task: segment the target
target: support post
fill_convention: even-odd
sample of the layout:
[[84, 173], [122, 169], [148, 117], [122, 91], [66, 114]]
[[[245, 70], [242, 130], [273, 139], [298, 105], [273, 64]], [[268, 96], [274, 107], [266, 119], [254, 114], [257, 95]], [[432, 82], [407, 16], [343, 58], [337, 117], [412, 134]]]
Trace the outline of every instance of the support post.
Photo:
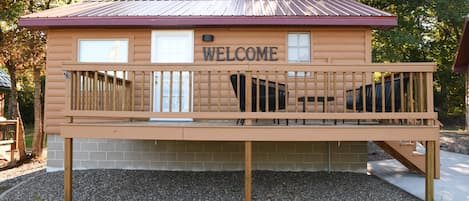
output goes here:
[[251, 201], [251, 190], [252, 178], [252, 174], [251, 170], [252, 168], [251, 164], [252, 158], [252, 142], [250, 141], [245, 141], [245, 201]]
[[426, 161], [426, 170], [425, 191], [425, 200], [428, 201], [433, 201], [434, 197], [434, 184], [435, 164], [435, 141], [426, 141], [426, 155], [425, 153]]
[[64, 200], [67, 201], [72, 201], [72, 163], [73, 157], [72, 159], [73, 153], [73, 139], [71, 138], [65, 138], [64, 141], [65, 146], [64, 159]]

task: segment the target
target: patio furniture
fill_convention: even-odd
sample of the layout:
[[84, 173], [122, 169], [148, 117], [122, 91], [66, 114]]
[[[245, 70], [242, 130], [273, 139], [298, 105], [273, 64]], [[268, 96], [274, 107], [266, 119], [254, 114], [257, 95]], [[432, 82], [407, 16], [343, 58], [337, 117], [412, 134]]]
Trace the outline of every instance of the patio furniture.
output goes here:
[[[373, 112], [373, 107], [372, 84], [370, 84], [354, 89], [346, 90], [347, 109], [354, 109], [353, 99], [354, 101], [353, 92], [355, 90], [355, 110], [360, 111]], [[392, 91], [392, 87], [394, 88], [394, 107], [395, 111], [400, 111], [401, 106], [403, 97], [400, 96], [401, 78], [394, 78], [394, 86], [392, 86], [392, 81], [388, 80], [384, 82], [384, 90], [385, 99], [384, 112], [392, 112], [392, 97], [391, 99]], [[383, 112], [382, 98], [382, 83], [375, 83], [375, 112]], [[404, 94], [407, 94], [407, 86], [408, 78], [404, 78]], [[363, 98], [362, 91], [365, 86], [365, 95], [366, 101], [365, 108], [363, 108]]]
[[[316, 98], [317, 98], [317, 102], [322, 102], [323, 106], [323, 112], [325, 112], [325, 109], [327, 102], [330, 102], [335, 100], [335, 98], [331, 96], [327, 96], [327, 98], [323, 96], [302, 96], [298, 98], [298, 101], [304, 103], [302, 104], [303, 108], [303, 112], [306, 112], [306, 101], [309, 102], [316, 102]], [[305, 125], [305, 119], [303, 119], [303, 125]], [[336, 120], [335, 119], [334, 124], [336, 124]], [[323, 123], [325, 123], [325, 120], [323, 120]]]
[[[286, 101], [287, 97], [286, 86], [285, 84], [279, 82], [277, 83], [278, 89], [278, 98], [276, 101], [276, 82], [272, 81], [268, 81], [268, 108], [266, 102], [266, 80], [262, 79], [259, 79], [259, 93], [259, 97], [257, 97], [257, 81], [258, 79], [253, 77], [252, 80], [252, 85], [251, 104], [252, 112], [265, 112], [267, 111], [272, 112], [276, 110], [276, 102], [278, 102], [278, 109], [286, 109]], [[241, 113], [246, 111], [246, 105], [245, 101], [246, 91], [245, 83], [246, 78], [245, 74], [239, 74], [239, 85], [240, 87], [238, 95], [238, 75], [233, 73], [230, 77], [231, 83], [236, 96], [238, 99]], [[257, 108], [257, 100], [259, 100], [259, 108]], [[241, 118], [241, 124], [243, 121]], [[288, 126], [288, 120], [287, 123]]]

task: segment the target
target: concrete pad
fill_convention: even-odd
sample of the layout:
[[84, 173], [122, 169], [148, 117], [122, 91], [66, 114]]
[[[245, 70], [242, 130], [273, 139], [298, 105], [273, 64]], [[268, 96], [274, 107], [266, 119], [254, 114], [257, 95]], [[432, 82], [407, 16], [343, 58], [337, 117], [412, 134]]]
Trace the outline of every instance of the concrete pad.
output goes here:
[[[441, 165], [440, 170], [441, 176], [439, 180], [435, 180], [435, 192], [434, 199], [440, 201], [469, 201], [469, 155], [454, 153], [445, 151], [441, 151]], [[368, 171], [372, 174], [377, 176], [422, 199], [425, 197], [425, 177], [414, 172], [410, 171], [396, 160], [392, 159], [391, 160], [375, 161], [368, 162]]]

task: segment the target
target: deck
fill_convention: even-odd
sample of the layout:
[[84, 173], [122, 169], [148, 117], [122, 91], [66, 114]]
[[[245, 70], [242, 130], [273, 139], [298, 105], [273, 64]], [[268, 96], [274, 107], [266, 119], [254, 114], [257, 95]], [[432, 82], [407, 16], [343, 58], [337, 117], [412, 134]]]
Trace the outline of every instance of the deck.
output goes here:
[[[102, 63], [67, 63], [62, 65], [67, 81], [66, 109], [63, 113], [69, 122], [61, 125], [61, 134], [65, 139], [65, 187], [66, 197], [71, 196], [72, 138], [103, 138], [200, 141], [245, 141], [245, 199], [250, 200], [251, 179], [252, 141], [380, 141], [404, 158], [410, 153], [399, 153], [404, 151], [390, 142], [402, 141], [423, 142], [427, 147], [426, 156], [418, 161], [408, 160], [411, 167], [419, 167], [426, 175], [427, 196], [433, 195], [433, 177], [438, 174], [438, 155], [439, 123], [433, 105], [433, 73], [436, 69], [436, 63], [360, 64], [291, 64], [285, 65], [271, 64], [232, 64], [228, 65], [208, 64], [124, 64]], [[183, 119], [192, 121], [172, 121], [175, 119]]]

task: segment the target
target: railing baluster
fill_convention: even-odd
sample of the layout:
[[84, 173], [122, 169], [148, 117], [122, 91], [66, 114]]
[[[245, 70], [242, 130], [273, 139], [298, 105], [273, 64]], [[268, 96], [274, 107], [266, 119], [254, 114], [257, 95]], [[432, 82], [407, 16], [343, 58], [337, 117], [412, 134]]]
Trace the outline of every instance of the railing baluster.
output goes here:
[[141, 91], [140, 104], [140, 111], [144, 111], [144, 100], [145, 94], [144, 96], [145, 86], [145, 71], [140, 72], [142, 73], [141, 88], [140, 93]]
[[269, 104], [269, 82], [268, 84], [269, 80], [269, 71], [266, 71], [265, 87], [265, 98], [266, 96], [265, 100], [266, 104], [265, 108], [265, 112], [269, 112], [270, 105]]
[[221, 110], [221, 101], [222, 93], [221, 95], [222, 88], [221, 71], [217, 71], [217, 77], [218, 81], [217, 79], [218, 84], [217, 97], [217, 112], [220, 112]]
[[347, 96], [346, 87], [347, 89], [346, 80], [346, 73], [344, 72], [342, 72], [342, 83], [343, 91], [342, 89], [343, 93], [343, 112], [346, 113], [347, 113]]
[[[324, 104], [323, 108], [324, 107], [323, 109], [324, 113], [328, 113], [328, 98], [329, 94], [328, 96], [329, 90], [329, 73], [327, 72], [325, 72], [323, 73], [324, 77], [324, 91], [325, 89], [324, 97], [324, 101], [323, 106]], [[305, 101], [307, 101], [306, 99]]]
[[385, 78], [384, 72], [381, 72], [381, 96], [382, 112], [385, 112], [385, 98], [386, 100], [385, 93], [385, 80], [384, 76]]
[[[376, 94], [375, 85], [374, 72], [372, 72], [372, 90], [371, 88], [372, 96], [372, 111], [373, 113], [376, 112]], [[366, 108], [365, 109], [366, 111]]]
[[159, 112], [163, 112], [164, 98], [164, 74], [165, 72], [163, 71], [158, 72], [160, 73], [160, 78], [159, 83], [160, 81], [160, 87], [159, 85], [160, 89], [158, 90], [160, 90], [159, 97]]
[[306, 73], [304, 70], [303, 74], [303, 78], [304, 90], [304, 98], [305, 96], [304, 102], [305, 100], [304, 104], [304, 108], [303, 108], [305, 112], [308, 112], [308, 103], [307, 88], [307, 84]]
[[187, 71], [189, 78], [189, 98], [188, 96], [189, 105], [188, 112], [192, 112], [193, 108], [192, 107], [192, 101], [193, 97], [192, 99], [193, 87], [194, 89], [193, 84], [193, 80], [192, 82], [193, 72], [191, 71]]
[[[284, 100], [285, 98], [285, 112], [288, 112], [288, 106], [289, 108], [288, 100], [289, 102], [288, 97], [288, 90], [289, 92], [288, 87], [288, 71], [285, 71], [284, 74], [284, 81], [285, 85], [286, 89], [285, 87], [285, 92], [286, 94]], [[288, 120], [287, 121], [288, 123]]]
[[135, 89], [136, 79], [136, 75], [135, 71], [132, 71], [132, 75], [131, 90], [130, 97], [131, 95], [130, 111], [134, 111], [135, 97]]
[[122, 83], [122, 103], [121, 110], [124, 111], [125, 111], [125, 106], [127, 101], [126, 100], [127, 96], [126, 91], [126, 71], [121, 71], [123, 72]]
[[[318, 110], [318, 72], [315, 72], [314, 77], [314, 90], [315, 102], [314, 100], [315, 104], [315, 111], [317, 114]], [[296, 100], [298, 99], [296, 98], [295, 98]]]
[[336, 72], [333, 72], [333, 94], [334, 100], [333, 104], [334, 102], [334, 107], [333, 111], [334, 113], [338, 111], [337, 108], [337, 83]]
[[259, 71], [257, 71], [256, 82], [256, 111], [259, 112], [260, 108], [260, 75]]
[[104, 71], [104, 92], [103, 97], [104, 95], [103, 100], [104, 100], [103, 102], [103, 106], [104, 110], [108, 110], [108, 71]]
[[275, 112], [278, 112], [279, 108], [279, 91], [278, 86], [279, 88], [278, 75], [278, 71], [275, 71]]
[[353, 112], [355, 113], [357, 112], [356, 107], [356, 97], [357, 97], [356, 93], [356, 89], [355, 80], [356, 82], [355, 72], [352, 72], [352, 89], [353, 105]]
[[172, 112], [172, 106], [173, 90], [173, 71], [170, 71], [170, 82], [169, 97], [169, 112]]
[[93, 97], [94, 95], [93, 100], [94, 104], [93, 105], [93, 110], [97, 110], [98, 108], [98, 101], [97, 103], [98, 99], [98, 73], [96, 70], [94, 73], [94, 88]]
[[113, 85], [112, 102], [112, 110], [115, 111], [116, 111], [117, 93], [117, 71], [113, 71]]
[[240, 85], [241, 82], [240, 77], [240, 71], [237, 71], [237, 93], [236, 93], [238, 97], [237, 98], [237, 105], [238, 111], [242, 112], [241, 111], [241, 102], [240, 87], [241, 83]]
[[295, 112], [298, 113], [298, 80], [297, 82], [298, 72], [296, 71], [294, 71], [294, 83], [295, 93], [294, 91], [295, 95]]
[[419, 72], [419, 94], [420, 96], [418, 104], [419, 104], [420, 108], [419, 112], [424, 112], [425, 105], [424, 104], [424, 94], [423, 85], [424, 87], [423, 80], [423, 73], [421, 72]]
[[400, 86], [400, 101], [401, 103], [400, 108], [400, 112], [405, 112], [405, 105], [406, 101], [404, 92], [404, 78], [405, 80], [404, 75], [404, 73], [401, 72], [399, 75], [400, 79], [399, 78]]
[[391, 112], [395, 113], [395, 83], [394, 72], [392, 72], [391, 75]]
[[182, 79], [183, 81], [182, 71], [179, 71], [179, 101], [178, 99], [179, 103], [179, 112], [182, 112], [182, 91], [183, 89], [182, 82], [183, 84]]
[[413, 74], [414, 73], [410, 72], [409, 79], [409, 92], [410, 104], [409, 102], [410, 108], [410, 112], [414, 112], [414, 81]]
[[363, 112], [366, 112], [366, 86], [365, 88], [366, 84], [366, 73], [364, 72], [362, 72], [362, 78], [361, 76], [362, 82], [361, 90], [362, 94], [362, 104]]

